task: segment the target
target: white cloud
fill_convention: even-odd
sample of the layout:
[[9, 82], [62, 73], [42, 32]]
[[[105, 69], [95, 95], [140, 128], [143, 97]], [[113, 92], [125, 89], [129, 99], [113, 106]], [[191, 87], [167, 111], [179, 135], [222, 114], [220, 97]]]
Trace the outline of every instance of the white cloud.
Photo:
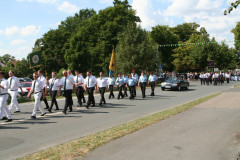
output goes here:
[[7, 36], [29, 36], [38, 34], [40, 30], [40, 27], [38, 27], [34, 25], [28, 25], [28, 26], [20, 28], [16, 26], [8, 27], [4, 30], [3, 29], [0, 33], [5, 34]]
[[99, 4], [100, 3], [111, 5], [113, 4], [113, 0], [98, 0]]
[[58, 6], [58, 10], [69, 13], [74, 13], [78, 12], [79, 8], [77, 6], [72, 4], [67, 1], [65, 1], [60, 5]]
[[26, 59], [28, 54], [31, 53], [32, 49], [32, 47], [30, 46], [23, 46], [18, 48], [12, 49], [0, 49], [0, 55], [9, 54], [12, 56], [15, 56], [17, 60], [22, 60], [20, 59], [24, 58]]
[[11, 40], [11, 45], [21, 45], [26, 44], [26, 40], [22, 39], [17, 39], [12, 41]]
[[4, 32], [3, 30], [0, 30], [0, 35], [5, 33]]
[[3, 44], [0, 40], [0, 46]]

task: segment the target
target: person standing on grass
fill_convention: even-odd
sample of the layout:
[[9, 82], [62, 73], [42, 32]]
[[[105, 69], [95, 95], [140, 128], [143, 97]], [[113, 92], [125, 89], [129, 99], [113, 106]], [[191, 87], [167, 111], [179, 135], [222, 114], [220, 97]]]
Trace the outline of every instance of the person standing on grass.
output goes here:
[[19, 113], [20, 111], [20, 107], [17, 100], [18, 90], [19, 87], [21, 89], [21, 93], [22, 95], [24, 94], [19, 80], [18, 78], [14, 76], [14, 71], [10, 70], [9, 72], [9, 76], [8, 81], [9, 86], [8, 91], [9, 89], [8, 93], [10, 94], [11, 98], [11, 102], [9, 106], [9, 110], [10, 114], [11, 112], [14, 106], [15, 108], [16, 106], [16, 111], [13, 113]]
[[32, 119], [36, 119], [36, 114], [39, 107], [41, 112], [42, 112], [41, 116], [44, 116], [46, 114], [43, 107], [42, 108], [41, 101], [41, 96], [44, 100], [45, 98], [45, 93], [43, 87], [43, 83], [39, 78], [38, 80], [38, 75], [37, 73], [33, 73], [33, 77], [34, 81], [33, 80], [32, 86], [30, 90], [30, 92], [29, 92], [27, 97], [29, 98], [32, 93], [34, 94], [34, 98], [35, 100], [33, 112], [31, 117]]
[[52, 72], [52, 77], [48, 82], [47, 80], [47, 85], [48, 85], [50, 89], [51, 103], [50, 107], [48, 111], [49, 111], [51, 114], [52, 110], [54, 103], [56, 107], [56, 110], [59, 110], [58, 104], [56, 99], [58, 88], [60, 84], [60, 80], [56, 78], [56, 72]]

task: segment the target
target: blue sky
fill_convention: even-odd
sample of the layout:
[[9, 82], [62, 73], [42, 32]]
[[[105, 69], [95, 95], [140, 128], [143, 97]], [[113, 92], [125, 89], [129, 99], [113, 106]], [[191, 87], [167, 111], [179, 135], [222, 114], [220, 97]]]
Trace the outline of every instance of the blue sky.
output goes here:
[[[58, 24], [69, 16], [73, 16], [79, 9], [92, 8], [97, 11], [113, 5], [112, 4], [113, 0], [0, 0], [0, 56], [6, 54], [10, 54], [14, 56], [18, 59], [26, 58], [28, 53], [30, 53], [34, 43], [37, 38], [41, 38], [43, 34], [47, 32], [48, 30], [57, 28]], [[239, 20], [240, 14], [239, 9], [235, 10], [229, 15], [224, 17], [223, 12], [228, 7], [231, 0], [129, 0], [130, 5], [137, 11], [137, 15], [141, 18], [142, 22], [140, 25], [147, 30], [151, 30], [151, 27], [158, 25], [166, 25], [173, 26], [187, 22], [196, 22], [206, 28], [211, 37], [215, 37], [219, 42], [223, 40], [233, 40], [233, 35], [231, 31]], [[229, 43], [229, 46], [233, 46], [233, 43]]]

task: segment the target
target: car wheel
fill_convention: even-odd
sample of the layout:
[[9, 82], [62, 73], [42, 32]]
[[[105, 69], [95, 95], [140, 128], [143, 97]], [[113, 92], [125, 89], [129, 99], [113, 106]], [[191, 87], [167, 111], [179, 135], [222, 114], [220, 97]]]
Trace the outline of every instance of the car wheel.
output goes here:
[[165, 88], [161, 88], [163, 92], [164, 90], [165, 92]]
[[181, 86], [179, 84], [178, 89], [178, 91], [181, 91]]
[[186, 90], [190, 89], [189, 88], [189, 85], [187, 85]]

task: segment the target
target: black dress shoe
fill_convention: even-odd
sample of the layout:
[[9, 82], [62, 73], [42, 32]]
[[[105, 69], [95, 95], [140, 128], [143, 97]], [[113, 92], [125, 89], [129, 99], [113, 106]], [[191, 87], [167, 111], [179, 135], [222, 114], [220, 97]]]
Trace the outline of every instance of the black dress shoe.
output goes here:
[[32, 119], [36, 119], [36, 116], [31, 116], [30, 118]]
[[16, 111], [13, 113], [18, 113], [22, 111]]
[[86, 108], [89, 109], [89, 105], [87, 105]]
[[49, 108], [49, 111], [48, 109], [49, 113], [53, 113], [52, 112]]
[[6, 120], [8, 121], [4, 121], [7, 122], [11, 122], [13, 120], [11, 119]]
[[93, 104], [92, 107], [95, 107], [95, 104]]
[[64, 111], [61, 112], [64, 113], [66, 116], [66, 112]]
[[57, 110], [59, 110], [59, 108], [54, 109]]
[[0, 120], [8, 120], [8, 118], [6, 117], [4, 117]]
[[72, 109], [70, 109], [69, 112], [72, 112]]
[[41, 113], [41, 116], [45, 116], [46, 114], [47, 113], [43, 113], [42, 115]]
[[99, 103], [100, 106], [102, 106], [102, 103]]

